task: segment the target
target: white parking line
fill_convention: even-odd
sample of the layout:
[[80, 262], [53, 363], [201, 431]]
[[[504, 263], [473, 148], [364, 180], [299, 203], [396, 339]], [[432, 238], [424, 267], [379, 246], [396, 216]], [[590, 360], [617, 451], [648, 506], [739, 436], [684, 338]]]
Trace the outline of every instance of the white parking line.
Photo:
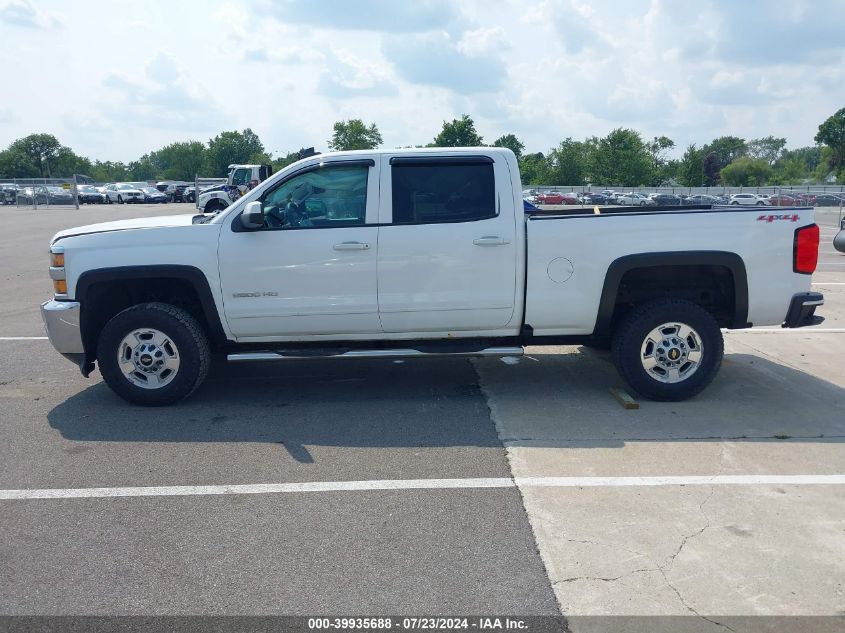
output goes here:
[[744, 334], [802, 334], [819, 333], [823, 334], [840, 333], [845, 333], [845, 328], [828, 328], [805, 327], [801, 328], [760, 328], [737, 330], [723, 330], [727, 334], [733, 335]]
[[38, 337], [31, 336], [31, 337], [20, 336], [16, 337], [0, 337], [0, 341], [7, 341], [30, 340], [48, 340], [48, 337], [44, 336]]
[[813, 282], [812, 285], [817, 286], [834, 286], [845, 285], [845, 282]]
[[545, 477], [445, 479], [379, 480], [231, 485], [128, 487], [58, 489], [38, 489], [0, 490], [0, 500], [68, 499], [122, 497], [166, 497], [317, 492], [460, 489], [555, 487], [638, 487], [707, 485], [845, 485], [845, 474], [828, 475], [747, 475], [616, 477]]

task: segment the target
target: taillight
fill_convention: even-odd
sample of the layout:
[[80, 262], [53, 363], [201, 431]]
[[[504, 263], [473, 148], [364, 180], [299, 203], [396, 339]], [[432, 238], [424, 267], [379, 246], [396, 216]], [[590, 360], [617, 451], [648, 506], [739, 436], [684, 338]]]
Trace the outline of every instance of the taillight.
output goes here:
[[807, 226], [795, 230], [793, 254], [793, 271], [796, 273], [807, 274], [811, 274], [815, 272], [817, 266], [820, 235], [819, 227], [815, 224]]

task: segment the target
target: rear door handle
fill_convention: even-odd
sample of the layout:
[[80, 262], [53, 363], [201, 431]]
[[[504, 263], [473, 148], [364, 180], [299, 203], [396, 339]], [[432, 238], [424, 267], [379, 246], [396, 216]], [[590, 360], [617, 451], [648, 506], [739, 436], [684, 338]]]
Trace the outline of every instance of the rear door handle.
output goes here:
[[498, 236], [485, 236], [483, 237], [474, 239], [473, 242], [474, 245], [483, 246], [491, 246], [506, 245], [510, 243], [510, 241], [505, 239]]
[[370, 249], [370, 243], [365, 243], [350, 241], [336, 244], [333, 247], [334, 250], [339, 251], [366, 250]]

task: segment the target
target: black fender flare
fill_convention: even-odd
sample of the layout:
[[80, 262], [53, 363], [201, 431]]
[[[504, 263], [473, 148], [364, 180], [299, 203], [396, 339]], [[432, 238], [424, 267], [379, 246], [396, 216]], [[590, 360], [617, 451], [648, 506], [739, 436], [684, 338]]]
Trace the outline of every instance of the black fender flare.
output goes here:
[[[175, 279], [187, 281], [196, 291], [204, 317], [209, 328], [209, 336], [212, 342], [217, 345], [225, 344], [227, 338], [206, 275], [198, 268], [188, 265], [140, 265], [94, 269], [83, 272], [78, 279], [75, 290], [75, 298], [82, 306], [83, 331], [86, 298], [91, 287], [97, 283], [146, 278]], [[85, 345], [85, 364], [91, 363], [94, 355]]]
[[650, 267], [708, 265], [725, 267], [732, 272], [734, 284], [734, 313], [730, 324], [730, 328], [743, 328], [751, 326], [747, 321], [748, 311], [748, 287], [746, 267], [742, 258], [735, 253], [720, 251], [680, 251], [676, 252], [658, 252], [634, 254], [621, 257], [613, 261], [608, 268], [603, 286], [594, 333], [595, 337], [609, 334], [619, 286], [624, 275], [631, 270]]

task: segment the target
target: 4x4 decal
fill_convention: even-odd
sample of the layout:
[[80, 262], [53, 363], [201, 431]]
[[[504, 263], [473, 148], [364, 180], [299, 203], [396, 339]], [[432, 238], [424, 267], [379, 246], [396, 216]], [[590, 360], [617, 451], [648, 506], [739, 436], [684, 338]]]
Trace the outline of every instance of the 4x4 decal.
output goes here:
[[797, 222], [801, 217], [797, 214], [790, 214], [776, 215], [772, 214], [766, 215], [765, 214], [757, 217], [758, 222], [764, 221], [768, 223], [771, 223], [778, 220], [782, 221], [786, 221]]

